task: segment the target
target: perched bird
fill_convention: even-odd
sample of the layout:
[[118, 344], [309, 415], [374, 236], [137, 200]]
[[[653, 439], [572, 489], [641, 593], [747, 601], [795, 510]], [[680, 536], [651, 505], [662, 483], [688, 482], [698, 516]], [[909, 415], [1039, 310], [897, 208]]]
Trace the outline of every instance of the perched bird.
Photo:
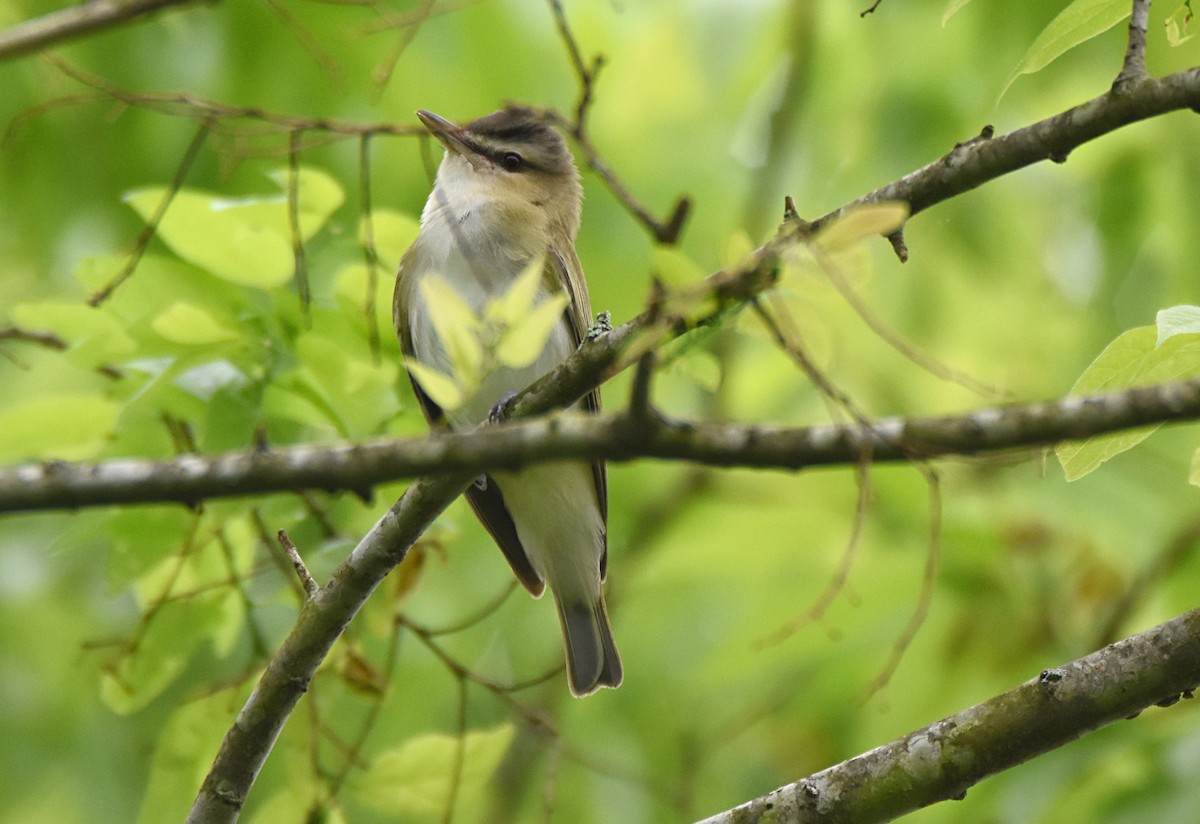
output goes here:
[[[430, 424], [466, 430], [484, 421], [497, 404], [557, 366], [575, 350], [593, 323], [588, 291], [574, 245], [580, 222], [582, 191], [579, 173], [562, 137], [536, 111], [512, 106], [461, 126], [422, 109], [416, 115], [446, 150], [424, 209], [419, 234], [400, 262], [393, 302], [395, 327], [405, 356], [448, 375], [454, 372], [451, 358], [432, 321], [421, 281], [435, 276], [451, 287], [477, 314], [533, 264], [543, 265], [538, 297], [564, 293], [569, 301], [539, 355], [526, 367], [497, 366], [481, 377], [476, 390], [452, 411], [439, 408], [409, 369], [415, 393]], [[577, 697], [620, 684], [624, 672], [613, 640], [602, 589], [607, 563], [607, 482], [604, 462], [562, 461], [535, 465], [515, 472], [493, 472], [478, 479], [465, 493], [474, 511], [500, 547], [518, 579], [537, 598], [548, 584], [557, 607], [565, 645], [569, 687]], [[578, 403], [585, 411], [597, 412], [601, 402], [595, 389]]]

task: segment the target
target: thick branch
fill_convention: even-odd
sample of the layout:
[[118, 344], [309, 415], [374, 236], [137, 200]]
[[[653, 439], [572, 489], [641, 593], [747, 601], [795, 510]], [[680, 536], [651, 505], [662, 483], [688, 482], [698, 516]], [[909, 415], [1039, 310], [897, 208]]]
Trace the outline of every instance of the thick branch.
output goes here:
[[140, 17], [145, 17], [171, 6], [193, 4], [196, 0], [90, 0], [84, 3], [16, 24], [0, 32], [0, 61], [48, 48], [54, 45], [86, 35], [100, 32]]
[[710, 818], [700, 824], [736, 824], [852, 821], [861, 824], [886, 821], [938, 801], [959, 798], [980, 780], [1066, 744], [1095, 729], [1132, 716], [1155, 704], [1166, 706], [1200, 686], [1200, 610], [1195, 610], [1061, 667], [1052, 669], [1008, 692], [857, 757]]
[[[1200, 419], [1200, 378], [1082, 398], [981, 409], [969, 414], [911, 419], [887, 418], [864, 427], [858, 423], [801, 427], [668, 420], [646, 415], [566, 415], [512, 423], [470, 432], [322, 447], [300, 446], [268, 451], [249, 450], [214, 456], [187, 455], [165, 461], [123, 459], [90, 464], [48, 463], [0, 470], [0, 513], [115, 504], [179, 502], [191, 505], [210, 498], [310, 489], [360, 491], [382, 482], [437, 473], [477, 473], [561, 458], [599, 458], [616, 461], [652, 458], [716, 465], [794, 470], [835, 464], [856, 465], [866, 453], [875, 463], [1030, 448], [1153, 424]], [[571, 361], [586, 361], [592, 353], [584, 350]]]

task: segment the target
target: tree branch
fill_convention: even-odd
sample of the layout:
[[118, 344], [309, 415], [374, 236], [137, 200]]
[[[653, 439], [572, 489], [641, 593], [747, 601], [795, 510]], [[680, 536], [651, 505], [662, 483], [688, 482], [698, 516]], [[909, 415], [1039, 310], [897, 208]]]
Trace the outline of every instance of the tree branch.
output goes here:
[[932, 803], [962, 797], [969, 788], [985, 778], [1061, 746], [1093, 730], [1134, 715], [1153, 705], [1168, 706], [1182, 697], [1189, 698], [1200, 683], [1200, 610], [1193, 611], [1060, 667], [1043, 671], [1039, 676], [1006, 693], [852, 759], [705, 820], [701, 824], [736, 824], [853, 821], [859, 824], [887, 821]]
[[[1092, 100], [1041, 121], [998, 137], [991, 137], [990, 126], [978, 137], [957, 145], [942, 158], [821, 217], [812, 223], [814, 230], [859, 205], [882, 201], [902, 201], [910, 205], [910, 217], [936, 204], [977, 187], [981, 184], [1045, 159], [1061, 164], [1075, 148], [1100, 136], [1132, 123], [1180, 109], [1190, 109], [1200, 113], [1200, 66], [1161, 78], [1129, 78], [1127, 82]], [[903, 261], [903, 237], [897, 233], [897, 252]]]
[[[373, 485], [408, 477], [517, 468], [541, 461], [572, 458], [618, 461], [653, 458], [718, 466], [792, 470], [819, 466], [859, 464], [865, 451], [873, 462], [893, 462], [1031, 448], [1149, 425], [1200, 419], [1200, 382], [1200, 378], [1104, 394], [980, 409], [969, 414], [802, 427], [669, 420], [655, 414], [565, 415], [491, 426], [467, 433], [439, 433], [425, 437], [328, 446], [297, 446], [268, 451], [247, 450], [212, 456], [185, 455], [166, 461], [123, 459], [93, 463], [52, 462], [0, 470], [0, 513], [121, 504], [177, 502], [192, 506], [206, 499], [309, 489], [362, 492]], [[569, 362], [570, 367], [591, 357], [586, 349]]]
[[137, 18], [149, 16], [165, 8], [192, 4], [198, 0], [90, 0], [84, 3], [16, 24], [0, 32], [0, 61], [44, 49], [86, 35], [101, 32]]

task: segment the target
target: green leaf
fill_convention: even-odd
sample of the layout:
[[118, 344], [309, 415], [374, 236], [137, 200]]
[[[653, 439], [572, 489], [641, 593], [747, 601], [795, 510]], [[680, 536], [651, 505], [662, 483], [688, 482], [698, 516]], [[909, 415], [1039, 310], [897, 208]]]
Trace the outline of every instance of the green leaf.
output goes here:
[[13, 309], [13, 320], [24, 329], [53, 333], [71, 345], [65, 354], [71, 362], [81, 367], [90, 368], [115, 363], [136, 352], [137, 345], [120, 321], [108, 311], [77, 303], [38, 302], [17, 304]]
[[490, 301], [485, 311], [485, 317], [510, 326], [520, 322], [534, 307], [538, 292], [542, 284], [545, 271], [545, 257], [535, 257], [501, 295]]
[[238, 333], [222, 324], [207, 311], [197, 306], [184, 302], [175, 302], [151, 321], [151, 328], [162, 337], [172, 342], [186, 345], [203, 346], [238, 339]]
[[436, 335], [445, 350], [455, 376], [461, 384], [471, 387], [478, 383], [483, 360], [483, 349], [478, 336], [480, 321], [471, 307], [451, 284], [438, 276], [428, 276], [421, 279], [420, 286], [421, 295]]
[[295, 345], [302, 367], [295, 377], [308, 390], [317, 396], [344, 436], [354, 438], [374, 433], [382, 423], [398, 411], [399, 405], [395, 389], [398, 367], [392, 361], [382, 361], [377, 364], [361, 357], [343, 340], [313, 332], [301, 336]]
[[1200, 449], [1196, 449], [1193, 453], [1190, 464], [1188, 482], [1193, 485], [1200, 486]]
[[522, 318], [511, 325], [503, 334], [496, 349], [496, 356], [500, 363], [513, 368], [523, 368], [533, 363], [543, 350], [555, 326], [563, 321], [563, 312], [569, 302], [569, 298], [562, 292], [544, 300]]
[[12, 317], [16, 324], [24, 329], [53, 333], [67, 342], [73, 342], [97, 335], [108, 334], [119, 331], [122, 324], [102, 310], [74, 302], [47, 302], [21, 303], [12, 308]]
[[818, 232], [813, 239], [813, 243], [828, 252], [836, 252], [880, 235], [888, 235], [902, 227], [909, 214], [910, 208], [905, 202], [882, 201], [856, 207], [847, 211]]
[[[420, 227], [418, 220], [407, 214], [386, 210], [376, 210], [372, 212], [371, 226], [378, 264], [386, 272], [394, 276], [403, 254], [416, 238]], [[366, 225], [365, 220], [360, 221], [359, 232], [360, 243], [365, 243], [366, 235]]]
[[[1158, 345], [1159, 329], [1147, 325], [1127, 331], [1114, 340], [1082, 374], [1069, 394], [1074, 396], [1116, 390], [1200, 375], [1200, 334], [1177, 333]], [[1157, 429], [1158, 424], [1110, 435], [1104, 435], [1057, 445], [1055, 452], [1068, 480], [1075, 480], [1089, 473], [1111, 458], [1137, 445]]]
[[179, 821], [186, 817], [189, 808], [238, 706], [241, 698], [222, 691], [206, 697], [185, 701], [175, 710], [159, 733], [137, 824], [157, 824], [164, 821]]
[[[263, 288], [277, 287], [291, 280], [294, 263], [286, 193], [286, 172], [272, 174], [285, 193], [238, 199], [224, 198], [198, 190], [182, 189], [175, 194], [157, 229], [157, 234], [180, 257], [231, 282]], [[298, 182], [298, 219], [302, 237], [305, 241], [320, 228], [345, 197], [340, 186], [330, 175], [311, 169], [303, 169]], [[124, 199], [145, 220], [150, 221], [168, 191], [167, 187], [149, 187], [128, 193]]]
[[1052, 20], [1036, 39], [1004, 84], [999, 96], [1001, 99], [1018, 76], [1037, 72], [1069, 50], [1101, 34], [1131, 15], [1131, 3], [1127, 0], [1075, 0]]
[[1188, 0], [1175, 9], [1165, 20], [1165, 32], [1168, 43], [1171, 47], [1177, 47], [1191, 40], [1196, 34], [1195, 17], [1190, 6], [1190, 0]]
[[22, 460], [80, 460], [93, 457], [101, 450], [115, 425], [119, 410], [117, 404], [100, 397], [79, 393], [62, 393], [38, 397], [8, 408], [0, 409], [0, 461], [9, 463]]
[[209, 639], [210, 632], [223, 626], [228, 618], [224, 601], [237, 598], [229, 588], [219, 592], [211, 592], [181, 601], [160, 600], [152, 619], [148, 621], [134, 648], [121, 651], [101, 676], [100, 697], [111, 710], [120, 715], [127, 715], [143, 708], [170, 686], [184, 669], [193, 651], [203, 642]]
[[949, 20], [959, 11], [968, 4], [972, 0], [950, 0], [943, 14], [941, 23], [944, 28]]
[[706, 272], [679, 249], [675, 247], [655, 246], [652, 251], [652, 262], [655, 272], [664, 286], [671, 288], [677, 288], [697, 283], [704, 279]]
[[[436, 815], [446, 808], [452, 792], [456, 792], [458, 803], [469, 802], [483, 793], [512, 742], [515, 728], [510, 724], [503, 724], [488, 730], [468, 732], [464, 738], [438, 733], [419, 735], [375, 758], [367, 772], [356, 784], [357, 795], [367, 804], [385, 813], [397, 816]], [[454, 782], [456, 762], [461, 754], [462, 760], [461, 772], [456, 787]]]
[[466, 394], [452, 378], [412, 357], [406, 357], [405, 362], [407, 368], [425, 393], [440, 407], [447, 412], [456, 409], [465, 401]]
[[1167, 340], [1176, 335], [1183, 334], [1200, 334], [1200, 307], [1187, 305], [1181, 305], [1158, 311], [1156, 318], [1156, 325], [1158, 332], [1156, 346], [1161, 347]]

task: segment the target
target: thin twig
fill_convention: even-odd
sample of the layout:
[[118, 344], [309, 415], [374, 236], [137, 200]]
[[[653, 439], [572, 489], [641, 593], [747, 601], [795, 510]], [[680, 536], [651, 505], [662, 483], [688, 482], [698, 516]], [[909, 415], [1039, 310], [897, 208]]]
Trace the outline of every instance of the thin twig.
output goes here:
[[381, 358], [381, 341], [376, 309], [379, 261], [375, 241], [371, 191], [370, 158], [370, 146], [372, 134], [362, 134], [359, 143], [359, 180], [360, 206], [362, 225], [362, 247], [367, 276], [367, 282], [364, 306], [364, 312], [369, 346], [374, 360], [378, 364]]
[[305, 564], [296, 547], [287, 534], [285, 530], [280, 529], [277, 534], [278, 540], [292, 564], [306, 595], [310, 600], [317, 592], [319, 587]]
[[91, 295], [87, 301], [88, 305], [94, 307], [98, 306], [110, 297], [112, 293], [132, 275], [145, 252], [170, 204], [182, 186], [208, 136], [212, 122], [206, 118], [200, 123], [159, 203], [134, 242], [134, 245], [121, 268], [103, 287]]
[[1123, 90], [1128, 86], [1147, 77], [1145, 56], [1151, 0], [1133, 0], [1131, 17], [1128, 28], [1128, 40], [1122, 68], [1113, 84], [1114, 90]]
[[304, 239], [299, 214], [299, 200], [300, 178], [299, 156], [302, 130], [291, 131], [289, 138], [287, 191], [287, 214], [294, 261], [294, 281], [306, 322], [311, 322], [311, 298]]

